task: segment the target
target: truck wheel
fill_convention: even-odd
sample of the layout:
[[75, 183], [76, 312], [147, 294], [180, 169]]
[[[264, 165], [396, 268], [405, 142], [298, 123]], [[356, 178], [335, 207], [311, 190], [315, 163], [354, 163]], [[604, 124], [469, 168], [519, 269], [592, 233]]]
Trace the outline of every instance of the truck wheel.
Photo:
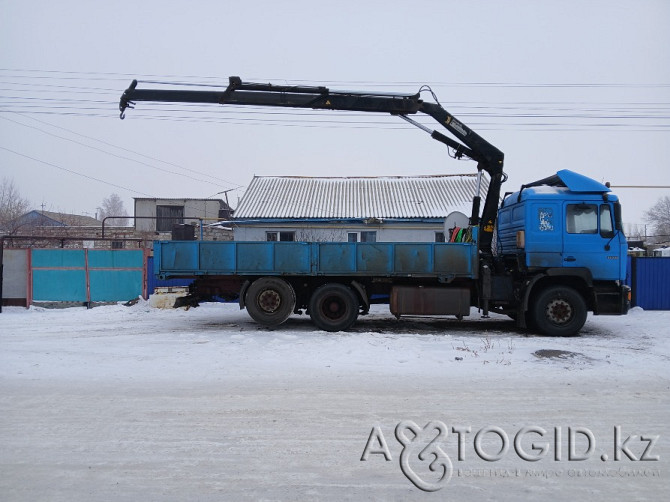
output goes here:
[[277, 326], [285, 322], [294, 310], [296, 299], [295, 293], [291, 285], [282, 279], [271, 277], [263, 277], [253, 282], [247, 290], [245, 298], [245, 305], [250, 316], [257, 322], [263, 325], [271, 327]]
[[580, 294], [572, 288], [564, 286], [552, 286], [540, 292], [533, 305], [531, 316], [532, 324], [540, 333], [551, 336], [571, 336], [577, 334], [585, 323], [587, 315], [587, 308], [584, 300]]
[[315, 325], [323, 330], [333, 332], [345, 330], [352, 326], [358, 317], [359, 307], [359, 302], [357, 297], [353, 291], [348, 287], [344, 285], [336, 283], [330, 283], [319, 287], [311, 296], [309, 306], [309, 313], [312, 320]]

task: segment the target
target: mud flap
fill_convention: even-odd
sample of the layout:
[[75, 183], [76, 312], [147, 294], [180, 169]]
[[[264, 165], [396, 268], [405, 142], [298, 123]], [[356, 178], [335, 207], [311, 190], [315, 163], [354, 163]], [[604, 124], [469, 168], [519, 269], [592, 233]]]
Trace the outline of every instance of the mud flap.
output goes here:
[[246, 280], [242, 285], [240, 289], [239, 298], [239, 304], [240, 310], [241, 310], [245, 309], [246, 305], [245, 304], [245, 299], [246, 293], [248, 289], [251, 284], [251, 280]]
[[370, 302], [368, 297], [364, 286], [356, 281], [351, 281], [351, 285], [358, 294], [361, 300], [362, 304], [362, 309], [360, 313], [361, 315], [365, 315], [369, 313], [370, 306]]

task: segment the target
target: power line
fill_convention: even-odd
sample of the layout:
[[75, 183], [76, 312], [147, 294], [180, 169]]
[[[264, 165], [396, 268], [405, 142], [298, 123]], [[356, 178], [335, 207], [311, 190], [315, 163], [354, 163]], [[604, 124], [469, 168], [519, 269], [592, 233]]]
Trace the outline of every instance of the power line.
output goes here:
[[[53, 163], [24, 154], [0, 145], [0, 149], [21, 157], [58, 169], [87, 179], [95, 181], [136, 194], [143, 195], [149, 198], [154, 199], [159, 198], [154, 195], [149, 194], [127, 187], [85, 174], [79, 172]], [[193, 209], [198, 209], [191, 206], [183, 206]]]
[[[454, 101], [449, 106], [456, 116], [472, 117], [474, 126], [485, 127], [489, 130], [503, 130], [510, 127], [549, 131], [566, 130], [622, 129], [665, 132], [670, 126], [670, 105], [665, 90], [670, 88], [670, 84], [660, 83], [582, 82], [459, 82], [438, 81], [429, 83], [434, 87], [439, 87], [544, 88], [622, 89], [626, 92], [637, 89], [645, 89], [644, 101], [627, 99], [604, 102], [580, 100], [550, 100], [486, 103], [467, 101]], [[137, 75], [124, 73], [2, 68], [0, 72], [0, 80], [5, 86], [34, 87], [31, 91], [13, 89], [11, 94], [1, 98], [9, 101], [0, 105], [5, 110], [28, 115], [47, 114], [54, 115], [100, 117], [111, 107], [115, 108], [121, 89], [100, 87], [96, 82], [107, 80], [115, 86], [119, 80], [137, 77], [146, 81], [165, 83], [165, 79], [179, 80], [181, 85], [194, 85], [220, 88], [227, 86], [227, 77], [186, 75]], [[348, 114], [345, 120], [331, 113], [328, 121], [318, 120], [325, 115], [314, 112], [310, 115], [301, 113], [269, 111], [265, 109], [232, 111], [224, 106], [215, 116], [211, 110], [198, 105], [188, 106], [181, 104], [178, 108], [161, 106], [143, 107], [135, 113], [138, 118], [195, 122], [214, 121], [226, 123], [218, 114], [232, 116], [236, 122], [227, 123], [252, 122], [246, 115], [251, 114], [276, 117], [288, 117], [289, 121], [283, 122], [273, 118], [278, 123], [291, 123], [291, 127], [332, 127], [341, 124], [350, 124], [389, 127], [378, 122], [356, 121], [356, 114]], [[359, 80], [347, 81], [333, 81], [315, 80], [311, 84], [362, 85], [377, 87], [419, 86], [425, 82], [411, 81], [380, 82]], [[655, 89], [665, 92], [657, 102], [648, 98], [649, 92]], [[290, 119], [290, 115], [311, 121], [310, 125], [297, 124]], [[251, 78], [256, 81], [289, 82], [280, 78]], [[186, 110], [196, 118], [175, 115]], [[255, 120], [262, 124], [275, 124], [263, 118]], [[293, 83], [307, 83], [305, 79], [291, 79]], [[53, 97], [52, 92], [66, 94], [63, 98]], [[38, 96], [33, 95], [41, 88], [48, 89]], [[81, 99], [82, 94], [90, 94], [92, 99]], [[74, 80], [81, 81], [81, 85], [69, 85]], [[487, 122], [476, 122], [480, 118], [491, 119]], [[158, 114], [169, 109], [169, 115]]]
[[644, 189], [670, 189], [670, 185], [610, 185], [611, 188], [623, 188]]
[[[144, 114], [139, 110], [135, 115], [135, 120], [153, 120], [175, 122], [200, 123], [214, 123], [234, 125], [292, 127], [305, 128], [340, 129], [366, 129], [409, 130], [410, 126], [396, 125], [366, 121], [353, 122], [345, 120], [332, 121], [328, 123], [305, 120], [269, 120], [257, 119], [253, 123], [248, 119], [242, 117], [236, 118], [227, 118], [219, 116], [190, 115], [186, 116], [172, 115], [167, 110], [165, 115]], [[468, 122], [473, 129], [484, 131], [503, 131], [508, 130], [532, 132], [586, 132], [595, 130], [612, 129], [629, 132], [665, 132], [670, 129], [670, 124], [643, 124], [585, 123], [579, 124], [567, 122], [510, 122], [504, 123], [475, 121]], [[28, 110], [0, 110], [25, 115], [44, 115], [66, 117], [117, 119], [117, 114], [101, 113], [105, 109], [91, 108], [87, 112], [80, 111]], [[66, 110], [71, 107], [61, 107]]]
[[[237, 188], [243, 187], [237, 184], [210, 174], [192, 169], [146, 155], [93, 137], [81, 134], [64, 127], [55, 125], [45, 121], [32, 117], [26, 117], [25, 115], [17, 113], [19, 115], [51, 127], [65, 131], [71, 134], [115, 148], [145, 158], [200, 175], [206, 176]], [[123, 159], [138, 163], [168, 173], [187, 177], [194, 180], [210, 184], [212, 182], [197, 179], [181, 173], [172, 171], [154, 166], [135, 159], [121, 156], [64, 137], [53, 134], [36, 127], [25, 124], [0, 116], [0, 118], [7, 120], [26, 127], [32, 128], [51, 136], [78, 144]]]
[[[227, 85], [228, 76], [207, 75], [139, 74], [108, 72], [93, 72], [71, 71], [38, 69], [0, 68], [0, 72], [20, 74], [28, 72], [29, 76], [15, 75], [15, 77], [23, 78], [63, 80], [117, 80], [130, 78], [139, 80], [154, 79], [215, 80]], [[503, 81], [434, 81], [430, 80], [430, 86], [505, 87], [536, 88], [636, 88], [670, 88], [670, 83], [598, 82], [529, 82], [519, 81], [515, 82]], [[345, 80], [289, 79], [278, 77], [257, 77], [251, 76], [245, 79], [250, 81], [271, 82], [286, 82], [339, 85], [367, 85], [383, 87], [388, 86], [421, 86], [427, 81], [386, 81], [382, 82], [369, 80]]]
[[[459, 116], [497, 118], [522, 118], [604, 119], [624, 120], [637, 119], [670, 119], [670, 104], [666, 107], [661, 107], [657, 104], [647, 104], [645, 109], [633, 103], [628, 107], [623, 107], [618, 102], [615, 109], [604, 106], [595, 107], [591, 105], [585, 108], [569, 107], [490, 105], [455, 105]], [[43, 98], [0, 95], [0, 99], [9, 100], [1, 105], [41, 108], [48, 109], [70, 107], [74, 104], [98, 104], [107, 105], [99, 110], [116, 107], [117, 101], [86, 99]], [[337, 116], [345, 114], [339, 111], [303, 110], [280, 111], [270, 107], [253, 107], [256, 109], [248, 109], [242, 106], [233, 109], [223, 106], [217, 109], [224, 114], [255, 114], [285, 116]], [[142, 107], [142, 110], [169, 110], [175, 112], [187, 110], [192, 113], [211, 113], [211, 107], [195, 104], [179, 103], [178, 107], [152, 104]], [[354, 113], [346, 113], [347, 118], [369, 116], [369, 113]], [[379, 116], [388, 116], [380, 112]]]
[[[631, 125], [641, 120], [667, 122], [670, 118], [670, 107], [666, 109], [652, 108], [641, 113], [639, 108], [620, 109], [594, 108], [583, 109], [569, 108], [550, 108], [530, 107], [525, 111], [517, 107], [492, 105], [475, 109], [488, 111], [467, 111], [470, 107], [464, 106], [453, 109], [458, 117], [486, 118], [504, 121], [510, 119], [552, 119], [555, 124], [560, 120], [570, 121], [574, 126], [574, 119], [586, 124], [594, 120], [608, 120], [615, 122], [625, 121], [625, 125]], [[239, 117], [251, 115], [278, 117], [298, 117], [305, 119], [324, 117], [335, 118], [342, 123], [369, 122], [369, 120], [351, 120], [363, 117], [391, 117], [387, 114], [351, 113], [332, 111], [290, 110], [279, 111], [270, 107], [256, 107], [252, 110], [241, 106], [233, 109], [225, 106], [216, 109], [198, 104], [191, 105], [180, 103], [175, 106], [150, 104], [137, 110], [134, 114], [139, 117], [146, 117], [156, 112], [168, 112], [172, 114], [187, 112], [193, 116], [203, 114], [216, 117]], [[41, 111], [72, 109], [74, 104], [95, 104], [108, 105], [103, 107], [77, 106], [75, 110], [104, 111], [116, 106], [116, 102], [97, 100], [54, 100], [45, 104], [24, 104], [15, 100], [7, 103], [0, 102], [0, 106], [6, 111], [18, 113], [32, 113], [36, 110]], [[420, 115], [420, 119], [429, 120]], [[652, 125], [666, 125], [661, 123]]]
[[13, 154], [57, 169], [68, 172], [72, 174], [118, 188], [134, 193], [154, 198], [152, 196], [140, 191], [110, 182], [63, 167], [56, 164], [39, 159], [13, 150], [0, 145], [0, 149], [4, 150]]
[[[453, 114], [459, 117], [470, 117], [474, 119], [471, 123], [474, 127], [481, 124], [503, 130], [510, 127], [529, 126], [540, 128], [564, 126], [586, 129], [615, 128], [623, 128], [634, 130], [639, 128], [664, 130], [670, 127], [670, 114], [661, 115], [659, 110], [644, 114], [631, 110], [621, 110], [613, 115], [591, 110], [569, 113], [544, 113], [528, 112], [508, 113], [496, 112], [496, 107], [490, 107], [489, 113], [478, 113], [463, 111], [457, 111]], [[148, 119], [152, 118], [197, 121], [219, 121], [224, 123], [230, 120], [265, 123], [307, 121], [314, 123], [336, 124], [358, 124], [387, 125], [383, 122], [359, 119], [360, 114], [339, 115], [334, 113], [310, 112], [293, 113], [289, 112], [236, 110], [221, 108], [215, 111], [200, 107], [164, 107], [150, 105], [137, 110], [134, 115], [138, 119]], [[61, 104], [40, 104], [0, 103], [0, 111], [29, 115], [54, 115], [116, 118], [116, 113], [109, 113], [111, 106], [76, 106], [74, 112], [72, 103], [65, 102]], [[496, 122], [481, 122], [476, 119], [489, 119]], [[179, 113], [189, 113], [188, 117], [177, 115]], [[248, 118], [251, 114], [262, 118]], [[378, 117], [388, 117], [381, 113]], [[163, 112], [170, 115], [158, 115]], [[320, 119], [329, 116], [328, 120]]]
[[113, 157], [124, 160], [137, 163], [153, 169], [184, 177], [196, 181], [208, 184], [211, 184], [211, 182], [193, 177], [186, 174], [157, 167], [143, 161], [120, 155], [105, 150], [79, 141], [54, 134], [34, 126], [15, 121], [6, 117], [0, 116], [1, 119], [26, 127], [42, 132], [44, 134], [88, 148]]

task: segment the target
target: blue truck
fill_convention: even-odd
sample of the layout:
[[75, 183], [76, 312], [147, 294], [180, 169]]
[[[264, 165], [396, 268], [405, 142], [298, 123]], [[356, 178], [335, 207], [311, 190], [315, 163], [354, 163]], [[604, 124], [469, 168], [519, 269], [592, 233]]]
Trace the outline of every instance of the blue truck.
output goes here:
[[[492, 311], [515, 319], [517, 326], [552, 336], [574, 335], [583, 327], [589, 310], [597, 315], [626, 315], [630, 302], [630, 289], [625, 285], [627, 244], [623, 229], [620, 202], [607, 185], [569, 170], [521, 186], [518, 191], [501, 196], [501, 187], [507, 177], [503, 170], [504, 154], [444, 109], [438, 102], [426, 102], [417, 94], [335, 91], [323, 87], [293, 86], [243, 82], [239, 77], [231, 77], [225, 90], [138, 89], [134, 80], [120, 99], [121, 118], [138, 101], [202, 103], [253, 106], [271, 106], [390, 113], [429, 133], [432, 138], [446, 145], [453, 157], [476, 160], [479, 179], [468, 224], [445, 243], [376, 242], [372, 243], [324, 242], [155, 241], [154, 246], [154, 273], [161, 278], [194, 278], [188, 301], [218, 296], [239, 298], [239, 304], [260, 324], [273, 327], [281, 325], [291, 314], [306, 312], [317, 327], [329, 331], [346, 330], [376, 302], [387, 302], [393, 315], [454, 315], [460, 318], [469, 315], [472, 307], [478, 307], [486, 317]], [[417, 113], [427, 114], [448, 130], [456, 140], [409, 117]], [[480, 188], [483, 172], [489, 176], [489, 186], [482, 209]]]

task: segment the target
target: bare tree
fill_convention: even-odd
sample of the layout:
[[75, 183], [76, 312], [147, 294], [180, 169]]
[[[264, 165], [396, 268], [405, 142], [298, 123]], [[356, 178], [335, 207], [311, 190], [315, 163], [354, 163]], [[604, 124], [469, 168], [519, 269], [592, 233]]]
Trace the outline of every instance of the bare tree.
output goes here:
[[657, 201], [656, 204], [646, 211], [644, 215], [645, 221], [653, 226], [653, 232], [656, 237], [657, 242], [670, 241], [670, 196], [664, 196]]
[[0, 230], [4, 233], [14, 234], [18, 231], [21, 225], [19, 218], [27, 212], [30, 205], [29, 201], [21, 196], [12, 179], [7, 178], [3, 178], [0, 184]]
[[[102, 220], [107, 217], [112, 216], [127, 216], [128, 214], [124, 206], [122, 199], [115, 193], [113, 193], [108, 197], [102, 200], [102, 206], [97, 208], [98, 212], [98, 218]], [[127, 226], [128, 222], [128, 218], [111, 218], [105, 223], [115, 226]]]
[[625, 226], [625, 234], [628, 240], [644, 240], [645, 236], [645, 225], [640, 224], [636, 224], [627, 223]]

